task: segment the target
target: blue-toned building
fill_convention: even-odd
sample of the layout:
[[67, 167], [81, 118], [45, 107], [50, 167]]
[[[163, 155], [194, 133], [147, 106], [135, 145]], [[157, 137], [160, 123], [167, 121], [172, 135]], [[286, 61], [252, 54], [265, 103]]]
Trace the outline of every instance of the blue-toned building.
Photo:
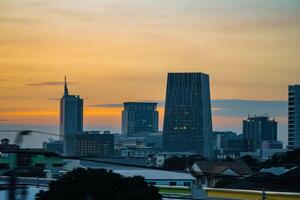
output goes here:
[[247, 152], [254, 152], [263, 147], [262, 146], [263, 141], [277, 141], [277, 121], [275, 121], [275, 119], [270, 120], [268, 116], [256, 116], [252, 117], [248, 117], [248, 119], [244, 120], [243, 121], [243, 135], [244, 151]]
[[158, 131], [158, 118], [157, 103], [143, 102], [124, 102], [124, 109], [122, 112], [122, 134], [126, 137], [136, 137], [140, 136], [140, 137], [148, 135], [150, 133], [157, 133]]
[[66, 78], [65, 77], [64, 94], [60, 101], [60, 140], [64, 142], [64, 153], [67, 155], [70, 149], [68, 148], [72, 148], [70, 144], [71, 141], [69, 139], [73, 137], [75, 134], [84, 132], [83, 131], [83, 99], [81, 99], [79, 95], [69, 95]]
[[47, 150], [55, 152], [61, 154], [63, 153], [63, 141], [57, 140], [49, 139], [49, 141], [47, 141], [43, 142], [43, 149], [47, 149]]
[[168, 73], [167, 86], [164, 121], [163, 134], [163, 147], [164, 151], [175, 152], [195, 152], [207, 157], [213, 157], [212, 130], [212, 122], [211, 109], [210, 92], [209, 75], [202, 73]]
[[288, 149], [292, 150], [296, 148], [300, 148], [300, 85], [291, 85], [289, 86], [289, 90], [288, 97], [289, 95], [288, 104]]
[[72, 146], [74, 147], [74, 156], [85, 157], [93, 157], [114, 156], [114, 134], [99, 134], [101, 133], [96, 131], [92, 131], [90, 132], [84, 132], [84, 134], [76, 134], [74, 139], [73, 142], [74, 142]]

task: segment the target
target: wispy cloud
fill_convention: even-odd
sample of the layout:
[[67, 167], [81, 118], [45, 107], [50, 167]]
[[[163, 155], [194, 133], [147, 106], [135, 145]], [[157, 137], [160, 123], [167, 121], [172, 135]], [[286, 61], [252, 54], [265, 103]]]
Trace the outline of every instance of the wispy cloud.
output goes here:
[[10, 122], [12, 120], [4, 119], [0, 119], [0, 123], [5, 122]]
[[[116, 108], [123, 107], [123, 103], [108, 103], [106, 104], [99, 104], [89, 105], [89, 107], [98, 107], [102, 108], [100, 107], [105, 108]], [[159, 107], [164, 107], [164, 101], [160, 100], [142, 100], [138, 101], [132, 101], [135, 102], [157, 102]]]
[[[55, 81], [51, 81], [49, 82], [36, 82], [28, 83], [27, 86], [53, 86], [62, 85], [65, 83], [63, 82]], [[68, 84], [77, 84], [74, 82], [68, 82]]]
[[89, 105], [89, 107], [93, 107], [108, 108], [116, 108], [121, 107], [124, 105], [120, 103], [116, 103], [114, 104], [99, 104]]
[[260, 100], [251, 100], [231, 99], [225, 100], [219, 99], [221, 100], [212, 100], [213, 114], [215, 116], [219, 116], [238, 117], [250, 115], [260, 115], [267, 114], [273, 117], [285, 117], [287, 116], [287, 112], [288, 106], [287, 101], [273, 100], [266, 101]]
[[[231, 99], [218, 99], [216, 100], [212, 100], [212, 112], [213, 116], [232, 117], [245, 117], [249, 115], [260, 115], [267, 114], [272, 117], [287, 117], [287, 101], [273, 100], [253, 100]], [[108, 103], [106, 104], [99, 104], [89, 105], [89, 107], [112, 108], [123, 107], [123, 103], [114, 103], [110, 104]], [[166, 103], [162, 100], [156, 101], [149, 100], [145, 101], [145, 100], [141, 102], [158, 102], [158, 107], [164, 107]]]
[[55, 101], [59, 101], [61, 99], [57, 97], [58, 98], [48, 98], [48, 100]]

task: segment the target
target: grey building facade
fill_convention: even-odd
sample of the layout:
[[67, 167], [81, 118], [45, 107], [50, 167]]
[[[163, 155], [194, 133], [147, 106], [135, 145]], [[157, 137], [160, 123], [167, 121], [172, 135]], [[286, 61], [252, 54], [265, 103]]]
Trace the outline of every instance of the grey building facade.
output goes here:
[[265, 141], [276, 141], [277, 139], [277, 123], [274, 119], [270, 120], [268, 116], [257, 116], [253, 117], [248, 117], [248, 119], [247, 120], [243, 120], [243, 135], [244, 147], [244, 151], [249, 152], [254, 152], [258, 149], [262, 148], [262, 142]]
[[300, 148], [300, 85], [291, 85], [289, 86], [289, 90], [288, 97], [289, 95], [288, 104], [288, 149], [292, 150], [296, 148]]
[[212, 130], [212, 124], [211, 107], [210, 92], [209, 75], [202, 73], [168, 73], [167, 84], [163, 133], [163, 147], [164, 151], [173, 152], [195, 152], [207, 157], [213, 157]]
[[68, 155], [70, 144], [69, 146], [70, 142], [69, 139], [73, 137], [75, 134], [84, 132], [83, 131], [83, 99], [79, 98], [81, 97], [77, 95], [69, 95], [66, 79], [65, 77], [64, 94], [60, 101], [60, 140], [64, 142], [64, 153]]
[[100, 132], [90, 131], [92, 132], [85, 132], [82, 134], [76, 134], [68, 141], [71, 143], [69, 152], [68, 154], [73, 156], [84, 157], [95, 157], [110, 156], [114, 156], [114, 135], [112, 134], [100, 134]]
[[43, 149], [47, 149], [47, 150], [62, 154], [63, 152], [63, 141], [57, 140], [52, 140], [43, 142]]
[[157, 103], [141, 102], [124, 102], [123, 105], [124, 105], [124, 109], [122, 112], [122, 134], [126, 137], [132, 137], [143, 136], [146, 134], [153, 133], [157, 133], [158, 131], [158, 123], [159, 118], [157, 108]]
[[227, 156], [225, 155], [230, 155], [239, 156], [240, 152], [243, 151], [243, 136], [242, 134], [238, 135], [237, 133], [230, 131], [214, 131], [213, 134], [214, 138], [213, 140], [215, 153], [217, 157], [221, 155], [225, 157]]

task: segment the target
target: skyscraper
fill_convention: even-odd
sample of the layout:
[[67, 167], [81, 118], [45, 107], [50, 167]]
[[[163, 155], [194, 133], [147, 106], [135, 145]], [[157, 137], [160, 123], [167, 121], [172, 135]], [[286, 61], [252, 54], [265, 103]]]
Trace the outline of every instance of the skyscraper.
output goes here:
[[64, 153], [68, 154], [67, 153], [68, 145], [67, 145], [69, 142], [68, 138], [69, 139], [77, 133], [82, 133], [83, 131], [83, 99], [80, 98], [80, 96], [73, 95], [69, 95], [66, 78], [65, 77], [64, 94], [60, 101], [60, 140], [64, 141]]
[[243, 127], [244, 147], [244, 151], [249, 152], [254, 152], [258, 149], [262, 148], [262, 142], [265, 141], [276, 141], [277, 139], [277, 123], [274, 119], [270, 120], [268, 116], [256, 116], [254, 117], [250, 117], [246, 120], [243, 120]]
[[141, 102], [125, 102], [124, 105], [124, 109], [122, 112], [122, 133], [126, 137], [138, 136], [142, 136], [145, 134], [158, 132], [158, 118], [157, 103]]
[[165, 109], [163, 135], [163, 147], [165, 151], [176, 152], [196, 152], [206, 157], [212, 157], [213, 152], [212, 135], [212, 124], [211, 107], [210, 94], [209, 75], [202, 73], [168, 73], [167, 86]]
[[300, 85], [291, 85], [289, 86], [289, 90], [288, 97], [289, 95], [288, 104], [288, 149], [291, 149], [300, 148]]

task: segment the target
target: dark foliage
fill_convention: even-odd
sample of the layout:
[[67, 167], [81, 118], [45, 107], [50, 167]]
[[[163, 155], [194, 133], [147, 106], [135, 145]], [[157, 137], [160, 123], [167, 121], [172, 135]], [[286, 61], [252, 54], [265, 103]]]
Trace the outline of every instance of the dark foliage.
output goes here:
[[300, 148], [294, 150], [293, 151], [289, 151], [281, 155], [275, 155], [273, 156], [269, 159], [262, 163], [262, 167], [269, 167], [284, 166], [288, 166], [286, 167], [293, 166], [300, 166]]
[[181, 157], [173, 156], [170, 158], [165, 160], [163, 168], [165, 169], [172, 170], [184, 170], [189, 167], [191, 167], [194, 163], [195, 162], [199, 160], [206, 160], [203, 156], [199, 155], [194, 155], [186, 157]]
[[158, 189], [153, 186], [149, 186], [145, 181], [143, 177], [138, 176], [134, 177], [124, 177], [120, 175], [104, 169], [87, 169], [79, 168], [66, 174], [60, 179], [49, 184], [49, 191], [42, 191], [36, 195], [36, 200], [65, 200], [69, 199], [76, 200], [88, 200], [86, 199], [95, 200], [146, 200], [161, 200], [161, 196], [158, 192]]
[[240, 159], [244, 161], [253, 171], [259, 171], [260, 167], [260, 164], [258, 160], [253, 158], [252, 156], [248, 155], [241, 157]]

